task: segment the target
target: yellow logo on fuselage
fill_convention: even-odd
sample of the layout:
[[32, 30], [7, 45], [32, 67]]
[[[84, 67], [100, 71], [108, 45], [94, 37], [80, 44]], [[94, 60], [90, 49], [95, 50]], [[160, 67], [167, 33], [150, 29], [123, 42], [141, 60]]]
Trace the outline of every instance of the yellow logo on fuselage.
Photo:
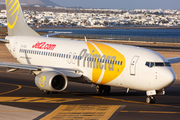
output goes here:
[[110, 82], [117, 78], [123, 71], [125, 67], [126, 62], [125, 58], [120, 52], [113, 48], [107, 45], [100, 43], [92, 43], [88, 42], [86, 43], [88, 47], [90, 53], [86, 52], [89, 51], [86, 49], [84, 49], [81, 51], [79, 56], [82, 58], [78, 59], [78, 66], [80, 66], [80, 60], [83, 59], [83, 67], [93, 68], [92, 69], [92, 82], [94, 83], [101, 84], [105, 84]]
[[46, 76], [41, 76], [39, 80], [39, 85], [42, 87], [44, 87], [45, 77]]
[[14, 19], [13, 21], [12, 19], [10, 20], [7, 19], [7, 25], [9, 29], [13, 29], [17, 21], [19, 13], [20, 5], [19, 0], [12, 0], [8, 3], [7, 4], [7, 0], [4, 2], [6, 2], [6, 6], [8, 9], [7, 10], [8, 14], [7, 12], [8, 18], [13, 17]]

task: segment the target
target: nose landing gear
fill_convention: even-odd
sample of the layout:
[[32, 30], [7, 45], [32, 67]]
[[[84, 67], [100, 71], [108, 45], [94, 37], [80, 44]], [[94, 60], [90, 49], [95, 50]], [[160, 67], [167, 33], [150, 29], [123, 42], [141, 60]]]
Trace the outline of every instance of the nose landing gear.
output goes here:
[[153, 96], [158, 94], [157, 93], [156, 90], [148, 90], [150, 91], [146, 91], [147, 96], [146, 101], [146, 103], [151, 104], [155, 103], [156, 101], [155, 97]]
[[146, 101], [146, 103], [151, 104], [155, 103], [156, 101], [155, 97], [153, 96], [147, 96]]

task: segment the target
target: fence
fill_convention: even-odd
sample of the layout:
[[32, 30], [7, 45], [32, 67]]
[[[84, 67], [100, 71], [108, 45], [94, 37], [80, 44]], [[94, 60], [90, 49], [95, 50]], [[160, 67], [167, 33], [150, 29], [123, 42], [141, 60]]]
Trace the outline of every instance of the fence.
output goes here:
[[64, 38], [80, 39], [84, 39], [85, 35], [87, 39], [95, 39], [110, 40], [115, 40], [130, 41], [138, 41], [153, 42], [159, 42], [174, 43], [180, 43], [180, 38], [172, 38], [156, 37], [149, 37], [133, 36], [127, 36], [111, 35], [102, 35], [86, 34], [75, 34], [70, 33], [66, 34], [60, 34], [59, 37]]

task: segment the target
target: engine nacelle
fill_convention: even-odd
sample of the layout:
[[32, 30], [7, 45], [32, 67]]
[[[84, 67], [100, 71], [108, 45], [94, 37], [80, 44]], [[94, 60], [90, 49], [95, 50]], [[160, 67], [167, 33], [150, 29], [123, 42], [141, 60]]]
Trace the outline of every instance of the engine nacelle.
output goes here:
[[68, 82], [68, 81], [67, 77], [63, 74], [59, 72], [55, 71], [46, 71], [48, 72], [43, 72], [39, 74], [35, 77], [35, 83], [37, 87], [41, 90], [43, 90], [55, 92], [60, 92], [66, 89]]

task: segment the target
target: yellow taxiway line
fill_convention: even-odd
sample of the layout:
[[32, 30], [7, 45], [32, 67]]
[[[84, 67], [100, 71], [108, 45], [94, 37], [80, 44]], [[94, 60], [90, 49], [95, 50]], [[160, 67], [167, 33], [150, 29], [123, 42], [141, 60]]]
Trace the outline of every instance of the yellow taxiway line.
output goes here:
[[0, 82], [0, 84], [10, 85], [13, 86], [17, 86], [18, 88], [7, 92], [1, 93], [0, 94], [1, 95], [2, 95], [14, 92], [22, 88], [22, 86], [21, 85], [17, 85], [13, 84], [5, 83]]

